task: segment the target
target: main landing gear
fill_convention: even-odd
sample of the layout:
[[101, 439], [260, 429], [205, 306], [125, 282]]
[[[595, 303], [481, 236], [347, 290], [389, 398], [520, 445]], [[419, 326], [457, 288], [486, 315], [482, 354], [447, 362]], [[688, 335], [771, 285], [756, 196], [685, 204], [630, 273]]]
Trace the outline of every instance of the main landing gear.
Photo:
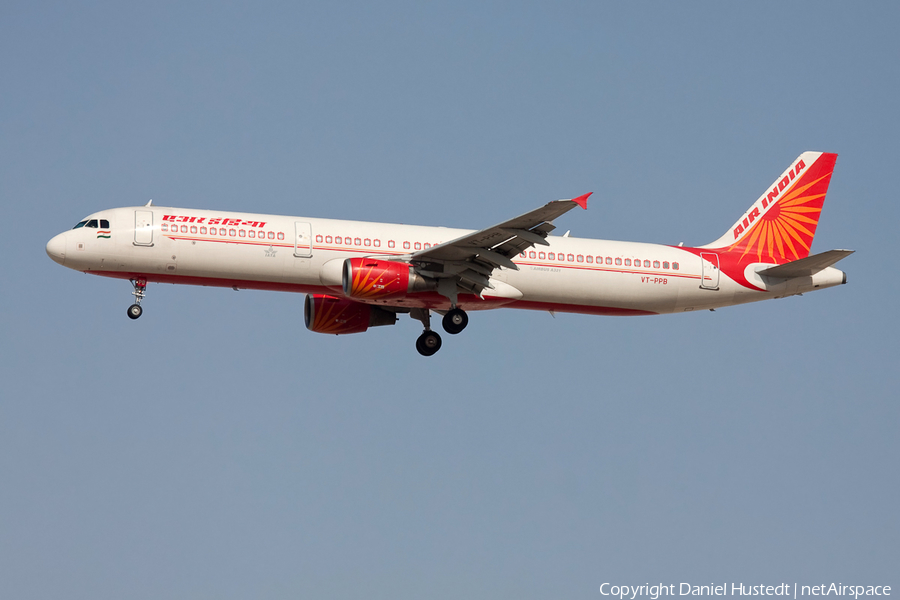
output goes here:
[[453, 308], [445, 314], [442, 320], [442, 325], [445, 331], [450, 334], [457, 334], [464, 330], [468, 323], [468, 316], [464, 310], [457, 308]]
[[133, 295], [135, 298], [135, 303], [128, 307], [127, 312], [128, 317], [134, 320], [139, 318], [142, 314], [142, 308], [140, 304], [145, 295], [147, 280], [142, 278], [130, 280], [134, 288]]
[[[442, 342], [440, 335], [430, 328], [430, 311], [426, 309], [413, 309], [409, 312], [411, 317], [422, 322], [425, 330], [416, 340], [416, 349], [422, 356], [432, 356], [441, 348]], [[458, 334], [468, 325], [468, 315], [461, 309], [454, 307], [443, 316], [442, 323], [444, 330], [450, 334]]]
[[437, 352], [441, 348], [442, 342], [441, 337], [436, 332], [429, 330], [425, 330], [416, 341], [416, 348], [419, 353], [424, 356], [431, 356]]
[[421, 309], [415, 308], [410, 311], [410, 316], [422, 322], [424, 329], [423, 333], [416, 339], [416, 348], [419, 353], [424, 356], [430, 356], [436, 353], [440, 348], [442, 343], [441, 338], [437, 333], [431, 330], [430, 323], [430, 311], [427, 309]]

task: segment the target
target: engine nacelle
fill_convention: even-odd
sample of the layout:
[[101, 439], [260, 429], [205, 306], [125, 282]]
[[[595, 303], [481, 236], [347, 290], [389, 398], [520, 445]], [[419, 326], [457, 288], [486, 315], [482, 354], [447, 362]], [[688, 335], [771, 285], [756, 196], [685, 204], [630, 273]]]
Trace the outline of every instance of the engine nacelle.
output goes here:
[[313, 332], [338, 335], [364, 332], [370, 327], [396, 324], [397, 318], [394, 312], [375, 306], [359, 303], [348, 299], [316, 294], [308, 294], [305, 299], [304, 316], [306, 327]]
[[426, 291], [435, 287], [435, 283], [416, 274], [407, 263], [398, 262], [367, 258], [352, 258], [344, 261], [342, 277], [342, 285], [345, 295], [362, 300], [378, 300], [405, 296], [412, 292]]

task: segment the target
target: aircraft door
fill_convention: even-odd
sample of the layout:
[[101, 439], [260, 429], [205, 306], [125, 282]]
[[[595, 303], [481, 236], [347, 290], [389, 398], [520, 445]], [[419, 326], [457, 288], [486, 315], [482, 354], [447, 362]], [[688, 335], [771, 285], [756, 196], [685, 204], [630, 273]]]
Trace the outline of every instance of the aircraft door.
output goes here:
[[701, 253], [701, 283], [700, 287], [703, 289], [717, 290], [719, 287], [719, 264], [718, 255], [714, 253]]
[[141, 246], [153, 246], [153, 212], [144, 210], [135, 210], [135, 217], [134, 245]]
[[310, 223], [300, 222], [295, 222], [295, 243], [294, 254], [296, 257], [307, 258], [312, 256], [312, 242], [311, 227]]

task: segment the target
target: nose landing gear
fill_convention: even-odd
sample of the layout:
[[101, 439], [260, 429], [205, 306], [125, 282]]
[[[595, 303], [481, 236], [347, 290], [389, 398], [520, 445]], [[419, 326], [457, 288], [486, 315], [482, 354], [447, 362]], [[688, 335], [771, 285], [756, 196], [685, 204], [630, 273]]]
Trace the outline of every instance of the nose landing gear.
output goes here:
[[142, 308], [140, 304], [145, 295], [147, 280], [142, 278], [130, 280], [134, 288], [132, 295], [135, 296], [135, 303], [128, 307], [127, 312], [128, 317], [133, 320], [138, 319], [142, 314]]

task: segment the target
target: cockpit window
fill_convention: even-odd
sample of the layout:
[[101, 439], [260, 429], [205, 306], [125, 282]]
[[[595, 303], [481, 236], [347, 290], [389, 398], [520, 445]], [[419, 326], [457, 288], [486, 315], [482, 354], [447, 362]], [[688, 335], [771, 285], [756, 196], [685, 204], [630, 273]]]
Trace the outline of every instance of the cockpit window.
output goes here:
[[87, 220], [87, 219], [81, 221], [72, 228], [76, 229], [84, 227], [91, 228], [110, 229], [110, 224], [109, 220], [105, 219], [93, 219]]

